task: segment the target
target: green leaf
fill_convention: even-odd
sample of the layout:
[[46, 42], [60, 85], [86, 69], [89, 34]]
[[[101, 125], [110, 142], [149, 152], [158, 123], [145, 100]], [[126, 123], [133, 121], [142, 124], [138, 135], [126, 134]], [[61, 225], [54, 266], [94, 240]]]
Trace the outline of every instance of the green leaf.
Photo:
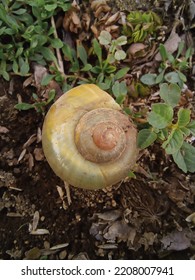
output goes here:
[[123, 78], [128, 72], [130, 69], [129, 67], [125, 67], [117, 71], [114, 77], [116, 81], [117, 80]]
[[150, 74], [146, 74], [141, 77], [141, 79], [140, 79], [143, 84], [149, 85], [152, 86], [150, 85], [154, 85], [156, 84], [156, 80], [157, 76], [156, 74], [152, 74], [148, 73]]
[[109, 74], [115, 72], [116, 70], [116, 66], [112, 65], [109, 65], [105, 67], [105, 72]]
[[115, 41], [116, 45], [120, 46], [123, 45], [127, 44], [127, 37], [125, 36], [122, 36], [118, 37]]
[[189, 109], [180, 108], [178, 112], [178, 118], [177, 125], [180, 129], [180, 127], [184, 127], [190, 122], [190, 118], [191, 110]]
[[101, 45], [109, 45], [111, 42], [112, 38], [111, 34], [107, 31], [103, 30], [102, 32], [101, 30], [100, 36], [98, 38]]
[[51, 40], [51, 44], [53, 48], [62, 48], [64, 44], [63, 43], [59, 38], [55, 38]]
[[92, 69], [92, 65], [90, 64], [86, 64], [81, 70], [81, 71], [86, 72], [90, 71]]
[[157, 134], [153, 131], [152, 131], [149, 129], [143, 129], [139, 131], [137, 140], [137, 144], [139, 148], [144, 149], [154, 143], [154, 142], [157, 138]]
[[46, 75], [45, 75], [41, 81], [41, 85], [44, 86], [48, 85], [51, 80], [56, 76], [54, 75], [48, 74]]
[[16, 60], [14, 60], [13, 63], [12, 68], [14, 72], [14, 73], [18, 73], [19, 68], [18, 70], [18, 64]]
[[126, 53], [122, 50], [117, 50], [114, 55], [115, 59], [119, 61], [125, 59], [126, 57]]
[[180, 99], [181, 95], [181, 91], [180, 87], [176, 84], [170, 84], [164, 83], [160, 85], [160, 95], [163, 100], [169, 105], [173, 107], [175, 107], [178, 103]]
[[191, 133], [190, 129], [189, 129], [185, 127], [180, 127], [181, 132], [186, 136], [186, 137], [190, 135]]
[[187, 173], [188, 171], [194, 173], [195, 171], [195, 147], [186, 142], [184, 142], [180, 150], [173, 154], [173, 158], [175, 162], [178, 166], [179, 168], [183, 170], [183, 172]]
[[186, 76], [181, 72], [177, 70], [178, 75], [180, 79], [182, 82], [186, 82], [187, 80]]
[[193, 136], [195, 136], [195, 120], [192, 120], [187, 126], [188, 130], [189, 129]]
[[177, 152], [181, 147], [183, 143], [184, 139], [183, 138], [183, 134], [181, 130], [180, 129], [176, 129], [172, 131], [167, 140], [163, 144], [163, 148], [165, 148], [166, 153], [169, 154], [173, 154]]
[[127, 87], [125, 81], [123, 81], [119, 83], [119, 81], [116, 81], [112, 87], [112, 91], [114, 96], [116, 97], [116, 102], [120, 104], [122, 103], [127, 93]]
[[152, 110], [149, 114], [148, 117], [148, 121], [153, 127], [161, 129], [164, 128], [172, 122], [173, 116], [173, 111], [172, 107], [167, 104], [162, 103], [158, 103], [156, 104], [152, 104]]
[[161, 83], [163, 81], [164, 77], [165, 69], [162, 71], [161, 72], [158, 76], [157, 76], [155, 81], [157, 85], [158, 84]]
[[56, 3], [54, 4], [48, 4], [44, 5], [44, 8], [48, 11], [50, 12], [55, 10], [57, 8], [57, 4]]
[[14, 108], [20, 110], [28, 110], [34, 108], [34, 105], [33, 104], [23, 103], [19, 103], [15, 105]]
[[56, 64], [57, 64], [57, 60], [54, 54], [51, 49], [50, 49], [47, 47], [41, 47], [39, 51], [40, 51], [40, 52], [47, 61], [54, 61], [55, 63]]
[[49, 104], [55, 97], [56, 93], [54, 89], [53, 89], [49, 91], [48, 95], [48, 99], [46, 103]]
[[29, 73], [30, 68], [27, 58], [24, 62], [24, 59], [22, 63], [18, 63], [20, 64], [20, 73], [23, 77], [24, 76]]
[[178, 47], [178, 49], [176, 57], [178, 59], [182, 52], [184, 48], [184, 44], [185, 45], [184, 41], [180, 41]]
[[167, 73], [164, 77], [167, 82], [175, 84], [173, 83], [179, 83], [181, 80], [177, 72], [171, 72]]
[[167, 52], [165, 46], [162, 44], [159, 45], [159, 51], [163, 62], [164, 60], [164, 63], [167, 59]]
[[78, 45], [77, 47], [77, 51], [78, 55], [82, 62], [84, 66], [87, 64], [87, 53], [84, 47], [82, 46], [84, 45]]
[[97, 55], [98, 59], [100, 65], [102, 65], [102, 49], [98, 41], [96, 40], [98, 39], [93, 39], [92, 43], [93, 45], [94, 53]]
[[17, 15], [21, 15], [27, 12], [27, 10], [23, 8], [19, 9], [12, 12]]

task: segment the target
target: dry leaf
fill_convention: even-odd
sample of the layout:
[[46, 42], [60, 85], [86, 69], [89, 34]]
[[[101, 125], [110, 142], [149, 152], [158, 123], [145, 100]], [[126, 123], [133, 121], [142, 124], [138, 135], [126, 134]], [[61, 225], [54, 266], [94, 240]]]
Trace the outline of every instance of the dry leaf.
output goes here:
[[23, 149], [27, 148], [28, 147], [34, 142], [35, 142], [37, 138], [36, 134], [32, 134], [29, 138], [23, 145]]
[[28, 155], [28, 161], [29, 169], [31, 172], [34, 166], [34, 158], [32, 154], [30, 152]]
[[35, 160], [40, 161], [42, 161], [44, 158], [44, 156], [42, 148], [35, 148], [34, 151]]
[[[168, 53], [173, 54], [178, 48], [178, 46], [181, 41], [181, 39], [177, 33], [176, 34], [175, 29], [174, 27], [169, 37], [164, 44], [165, 47]], [[160, 53], [158, 52], [155, 57], [155, 60], [158, 61], [162, 61], [162, 59]]]
[[130, 239], [131, 239], [133, 243], [133, 241], [135, 237], [136, 233], [135, 229], [126, 224], [124, 221], [116, 221], [109, 227], [108, 231], [104, 234], [104, 238], [108, 240], [115, 240], [117, 237], [120, 240], [126, 241]]
[[9, 132], [9, 129], [5, 128], [7, 127], [1, 126], [0, 127], [0, 133], [5, 134]]
[[166, 250], [171, 251], [171, 250], [175, 251], [179, 251], [184, 250], [190, 247], [191, 246], [191, 242], [195, 237], [195, 233], [189, 230], [190, 229], [185, 229], [182, 231], [174, 231], [168, 234], [167, 236], [163, 237], [161, 241], [163, 245], [163, 249]]
[[17, 162], [19, 163], [24, 157], [26, 153], [27, 150], [25, 149], [23, 149], [19, 157]]

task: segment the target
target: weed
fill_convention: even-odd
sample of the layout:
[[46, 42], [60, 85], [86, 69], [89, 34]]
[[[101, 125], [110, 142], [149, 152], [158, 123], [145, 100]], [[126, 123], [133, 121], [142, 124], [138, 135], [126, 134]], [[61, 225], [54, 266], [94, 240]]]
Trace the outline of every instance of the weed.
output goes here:
[[151, 11], [147, 12], [135, 11], [131, 11], [127, 16], [127, 24], [123, 26], [123, 30], [124, 34], [128, 37], [128, 41], [129, 43], [136, 42], [142, 42], [149, 36], [154, 35], [159, 28], [162, 24], [161, 18], [155, 13]]
[[30, 66], [30, 62], [35, 61], [40, 64], [46, 65], [48, 61], [52, 61], [57, 64], [56, 58], [53, 52], [53, 48], [60, 48], [64, 45], [61, 40], [54, 37], [54, 29], [49, 24], [49, 19], [53, 16], [60, 10], [67, 11], [70, 6], [70, 2], [67, 0], [60, 0], [56, 1], [52, 0], [38, 0], [25, 2], [21, 0], [12, 1], [8, 0], [2, 0], [0, 6], [0, 33], [1, 37], [0, 42], [0, 75], [2, 75], [4, 79], [9, 80], [10, 78], [10, 71], [18, 75], [25, 76], [29, 74]]

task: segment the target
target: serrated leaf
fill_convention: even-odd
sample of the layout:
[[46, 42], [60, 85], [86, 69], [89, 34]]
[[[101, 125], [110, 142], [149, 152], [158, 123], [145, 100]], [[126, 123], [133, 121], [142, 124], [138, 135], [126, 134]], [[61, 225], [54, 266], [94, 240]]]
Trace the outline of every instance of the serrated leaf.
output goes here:
[[137, 140], [137, 144], [139, 148], [144, 149], [154, 143], [154, 142], [157, 138], [157, 134], [153, 131], [152, 131], [149, 129], [143, 129], [139, 131]]
[[184, 142], [180, 150], [173, 154], [173, 158], [175, 162], [181, 170], [182, 169], [186, 174], [189, 170], [189, 172], [195, 172], [195, 147], [186, 142]]
[[185, 127], [190, 121], [191, 110], [189, 109], [180, 108], [178, 112], [178, 117], [177, 126], [180, 127]]
[[146, 74], [141, 77], [141, 79], [140, 79], [142, 83], [146, 85], [150, 85], [151, 86], [156, 84], [156, 80], [157, 76], [156, 74], [152, 74], [148, 73], [150, 74]]
[[160, 85], [160, 95], [161, 97], [165, 102], [173, 107], [175, 107], [178, 103], [180, 99], [181, 95], [181, 91], [180, 87], [176, 84], [172, 84], [162, 83], [164, 84]]
[[172, 107], [167, 104], [162, 103], [158, 103], [156, 104], [152, 104], [152, 111], [149, 113], [148, 118], [148, 122], [154, 127], [160, 129], [164, 128], [169, 124], [172, 122], [173, 116], [173, 111]]

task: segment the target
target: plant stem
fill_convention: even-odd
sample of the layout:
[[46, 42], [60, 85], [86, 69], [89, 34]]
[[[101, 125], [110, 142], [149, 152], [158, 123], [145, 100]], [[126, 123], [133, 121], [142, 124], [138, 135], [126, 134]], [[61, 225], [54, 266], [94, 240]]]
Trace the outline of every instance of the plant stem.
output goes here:
[[[62, 57], [59, 49], [57, 48], [56, 47], [56, 52], [58, 61], [58, 65], [57, 66], [59, 71], [64, 75], [65, 75], [65, 79], [66, 78], [65, 71], [64, 72], [64, 67]], [[55, 23], [54, 18], [52, 15], [51, 20], [51, 24], [54, 29], [54, 36], [57, 40], [58, 38], [58, 36]]]

